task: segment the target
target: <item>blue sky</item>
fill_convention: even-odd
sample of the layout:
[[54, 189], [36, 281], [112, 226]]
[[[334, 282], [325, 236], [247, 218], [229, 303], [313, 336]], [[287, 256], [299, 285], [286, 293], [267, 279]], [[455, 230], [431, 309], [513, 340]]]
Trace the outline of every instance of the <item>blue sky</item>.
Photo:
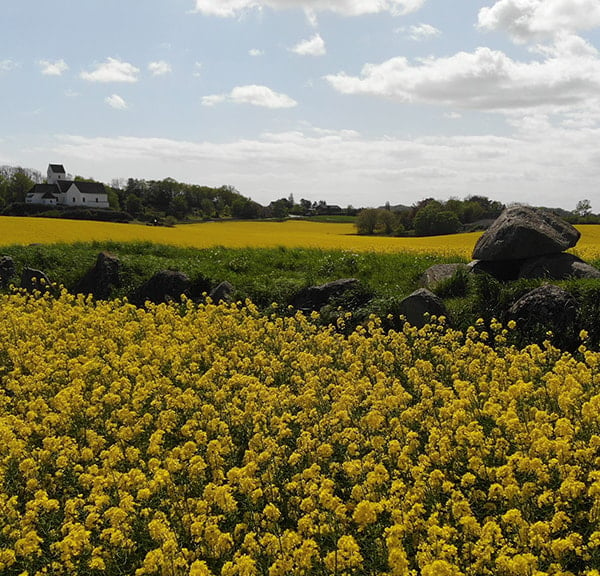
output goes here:
[[288, 195], [342, 205], [412, 204], [425, 197], [445, 198], [481, 194], [500, 201], [573, 208], [578, 200], [588, 198], [596, 212], [600, 207], [600, 0], [84, 0], [7, 0], [3, 4], [0, 48], [0, 163], [45, 170], [48, 163], [63, 163], [68, 172], [109, 183], [118, 178], [174, 179], [211, 186], [228, 184], [262, 204]]

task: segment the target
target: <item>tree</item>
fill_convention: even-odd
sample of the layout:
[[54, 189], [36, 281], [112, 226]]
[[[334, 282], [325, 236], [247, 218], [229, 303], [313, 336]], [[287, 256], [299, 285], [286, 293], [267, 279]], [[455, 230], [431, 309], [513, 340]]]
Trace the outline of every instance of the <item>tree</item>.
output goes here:
[[425, 236], [451, 234], [458, 232], [461, 227], [461, 223], [456, 214], [448, 210], [443, 209], [438, 202], [431, 202], [418, 211], [414, 220], [414, 227], [416, 236]]
[[584, 217], [589, 216], [592, 212], [592, 208], [591, 203], [588, 199], [584, 199], [577, 202], [576, 207], [574, 211], [576, 215], [580, 217]]
[[139, 215], [142, 211], [142, 201], [137, 195], [133, 193], [129, 193], [126, 198], [125, 203], [125, 210], [133, 216]]
[[378, 210], [373, 208], [366, 208], [359, 212], [356, 218], [355, 225], [357, 229], [358, 234], [369, 235], [374, 234], [377, 224], [378, 214]]
[[396, 216], [392, 211], [387, 208], [377, 210], [377, 215], [376, 232], [383, 233], [381, 234], [389, 235], [393, 233], [398, 223]]
[[8, 202], [8, 183], [9, 183], [8, 179], [4, 174], [0, 172], [0, 208], [3, 208]]
[[110, 208], [114, 210], [120, 210], [120, 201], [118, 192], [114, 188], [110, 187], [106, 187], [107, 196]]
[[233, 201], [231, 209], [232, 216], [236, 218], [248, 219], [259, 218], [261, 208], [259, 204], [249, 199], [240, 196]]
[[8, 198], [9, 202], [25, 202], [27, 192], [33, 187], [34, 183], [24, 170], [19, 168], [11, 176], [8, 183]]
[[280, 219], [285, 218], [289, 215], [290, 207], [288, 199], [280, 199], [270, 203], [269, 209], [271, 209], [272, 217]]
[[207, 198], [202, 198], [200, 202], [200, 208], [202, 212], [204, 218], [208, 219], [213, 217], [215, 211], [215, 207], [214, 203], [211, 199]]
[[173, 197], [169, 205], [168, 210], [168, 214], [180, 220], [184, 218], [188, 212], [189, 208], [185, 197], [183, 194], [179, 194]]

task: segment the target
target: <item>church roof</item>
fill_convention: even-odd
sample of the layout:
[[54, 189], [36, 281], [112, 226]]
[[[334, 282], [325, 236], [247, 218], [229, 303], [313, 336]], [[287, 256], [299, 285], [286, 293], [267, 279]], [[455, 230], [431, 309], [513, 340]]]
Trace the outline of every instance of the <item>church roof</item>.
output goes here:
[[58, 174], [65, 174], [66, 172], [63, 165], [61, 164], [49, 164], [49, 167], [52, 172]]
[[74, 182], [81, 193], [86, 194], [105, 194], [105, 188], [102, 183], [94, 182], [75, 181]]

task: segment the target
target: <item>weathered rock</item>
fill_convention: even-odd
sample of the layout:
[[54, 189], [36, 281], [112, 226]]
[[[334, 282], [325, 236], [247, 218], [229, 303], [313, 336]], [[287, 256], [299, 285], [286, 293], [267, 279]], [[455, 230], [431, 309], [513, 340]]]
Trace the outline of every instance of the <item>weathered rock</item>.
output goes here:
[[121, 281], [120, 276], [120, 261], [117, 257], [102, 251], [98, 256], [95, 264], [78, 283], [74, 286], [73, 291], [75, 293], [92, 294], [96, 299], [108, 299], [113, 286], [119, 286]]
[[235, 290], [232, 284], [227, 281], [223, 281], [216, 286], [209, 294], [209, 296], [214, 303], [224, 302], [229, 303], [233, 301], [233, 297]]
[[412, 293], [399, 303], [399, 313], [405, 317], [407, 322], [412, 325], [420, 328], [429, 322], [429, 316], [446, 316], [447, 312], [442, 300], [430, 291], [425, 288], [420, 288]]
[[340, 298], [349, 292], [360, 289], [360, 281], [354, 278], [336, 280], [322, 285], [308, 287], [301, 290], [292, 298], [291, 305], [298, 309], [306, 311], [317, 311], [334, 299]]
[[179, 301], [182, 295], [188, 295], [187, 292], [190, 285], [190, 281], [187, 275], [179, 271], [169, 270], [163, 270], [158, 272], [138, 288], [131, 301], [141, 306], [145, 301], [150, 301], [157, 304], [172, 301]]
[[16, 272], [14, 261], [10, 256], [0, 256], [0, 287], [6, 288], [8, 285], [11, 279], [15, 276]]
[[600, 270], [569, 253], [554, 254], [541, 256], [534, 258], [525, 260], [520, 267], [519, 278], [524, 278], [528, 279], [537, 278], [545, 278], [555, 280], [562, 280], [570, 278], [600, 278]]
[[54, 292], [56, 291], [47, 275], [43, 272], [39, 270], [26, 267], [23, 270], [21, 277], [21, 287], [30, 292], [37, 291], [44, 293], [49, 291]]
[[479, 239], [476, 244], [473, 253], [473, 259], [489, 261], [497, 261], [523, 259], [548, 254], [558, 253], [576, 245], [580, 237], [580, 232], [572, 226], [559, 218], [549, 211], [522, 206], [514, 206], [506, 209]]
[[466, 272], [470, 271], [470, 268], [466, 265], [462, 263], [449, 263], [447, 264], [439, 264], [429, 267], [421, 276], [419, 280], [420, 285], [427, 288], [432, 288], [440, 283], [453, 277], [458, 272], [462, 270]]
[[516, 280], [518, 278], [521, 265], [524, 260], [511, 260], [491, 261], [475, 260], [468, 264], [471, 271], [476, 274], [485, 273], [489, 274], [498, 280], [504, 282]]
[[508, 311], [508, 319], [515, 321], [520, 332], [530, 338], [543, 337], [548, 330], [560, 336], [573, 333], [576, 329], [577, 318], [579, 305], [574, 296], [565, 290], [555, 285], [544, 285], [527, 293], [513, 304]]

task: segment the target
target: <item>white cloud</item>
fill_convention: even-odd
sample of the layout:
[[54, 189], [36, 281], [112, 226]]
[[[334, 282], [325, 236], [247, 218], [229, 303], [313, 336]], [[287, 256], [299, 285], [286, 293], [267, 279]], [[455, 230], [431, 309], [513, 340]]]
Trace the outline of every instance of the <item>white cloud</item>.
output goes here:
[[139, 69], [127, 62], [124, 62], [118, 59], [109, 57], [106, 62], [96, 65], [95, 69], [91, 72], [81, 72], [81, 78], [93, 82], [107, 83], [114, 82], [133, 83], [138, 81]]
[[162, 60], [160, 61], [156, 61], [148, 63], [148, 70], [155, 76], [159, 76], [164, 75], [172, 71], [171, 65], [167, 62]]
[[162, 138], [90, 138], [65, 135], [45, 156], [62, 158], [64, 162], [80, 165], [80, 170], [90, 173], [109, 170], [103, 177], [107, 182], [116, 174], [146, 178], [163, 178], [169, 175], [179, 180], [196, 182], [199, 173], [207, 185], [232, 184], [244, 194], [262, 203], [278, 198], [283, 190], [296, 196], [323, 199], [344, 206], [378, 206], [388, 200], [409, 205], [422, 198], [430, 196], [441, 198], [481, 193], [504, 202], [521, 201], [536, 205], [565, 206], [566, 196], [576, 189], [580, 198], [594, 197], [600, 177], [600, 124], [587, 130], [553, 127], [541, 116], [522, 116], [512, 137], [500, 137], [492, 135], [417, 138], [407, 139], [391, 136], [368, 138], [353, 131], [312, 130], [308, 128], [291, 132], [267, 133], [255, 138], [222, 143], [181, 141]]
[[319, 34], [316, 34], [311, 38], [300, 42], [291, 49], [291, 51], [299, 55], [321, 56], [326, 54], [326, 50], [324, 41]]
[[275, 92], [266, 86], [255, 85], [237, 86], [228, 94], [221, 94], [205, 96], [202, 100], [203, 105], [210, 106], [226, 101], [238, 104], [248, 104], [261, 107], [272, 108], [290, 108], [296, 106], [297, 102], [285, 94]]
[[18, 65], [14, 60], [10, 59], [3, 59], [5, 60], [0, 60], [0, 73], [3, 72], [9, 72], [18, 67]]
[[248, 10], [266, 7], [274, 9], [304, 9], [309, 17], [314, 19], [314, 14], [320, 12], [331, 12], [346, 16], [354, 16], [387, 12], [396, 15], [406, 14], [417, 11], [427, 0], [195, 0], [195, 12], [222, 17], [235, 17]]
[[494, 30], [505, 30], [517, 42], [527, 42], [541, 38], [552, 37], [560, 33], [591, 29], [600, 25], [600, 0], [499, 0], [493, 6], [482, 8], [478, 16], [478, 26], [483, 29]]
[[195, 62], [194, 67], [193, 77], [201, 77], [202, 73], [203, 64], [200, 62]]
[[43, 75], [60, 76], [70, 68], [63, 59], [54, 61], [42, 60], [39, 61], [39, 65], [41, 66]]
[[256, 57], [264, 55], [264, 51], [255, 48], [249, 50], [248, 53], [251, 56]]
[[423, 41], [433, 37], [439, 36], [442, 32], [434, 26], [428, 24], [422, 23], [423, 24], [414, 25], [410, 26], [407, 30], [409, 38], [415, 41]]
[[446, 58], [426, 58], [413, 65], [406, 58], [398, 57], [379, 64], [368, 64], [363, 67], [361, 77], [350, 76], [344, 73], [325, 76], [335, 89], [344, 94], [368, 94], [397, 100], [401, 102], [421, 102], [447, 105], [457, 108], [470, 108], [493, 111], [510, 111], [522, 109], [542, 109], [559, 110], [596, 101], [600, 92], [600, 60], [596, 55], [578, 50], [537, 61], [522, 62], [513, 60], [502, 52], [479, 47], [475, 52], [461, 52]]
[[214, 95], [207, 95], [202, 98], [202, 105], [209, 107], [221, 103], [227, 100], [227, 95], [223, 94], [216, 94]]
[[124, 99], [120, 96], [116, 94], [112, 94], [111, 96], [105, 98], [105, 103], [115, 109], [119, 110], [123, 110], [127, 109], [127, 104]]

